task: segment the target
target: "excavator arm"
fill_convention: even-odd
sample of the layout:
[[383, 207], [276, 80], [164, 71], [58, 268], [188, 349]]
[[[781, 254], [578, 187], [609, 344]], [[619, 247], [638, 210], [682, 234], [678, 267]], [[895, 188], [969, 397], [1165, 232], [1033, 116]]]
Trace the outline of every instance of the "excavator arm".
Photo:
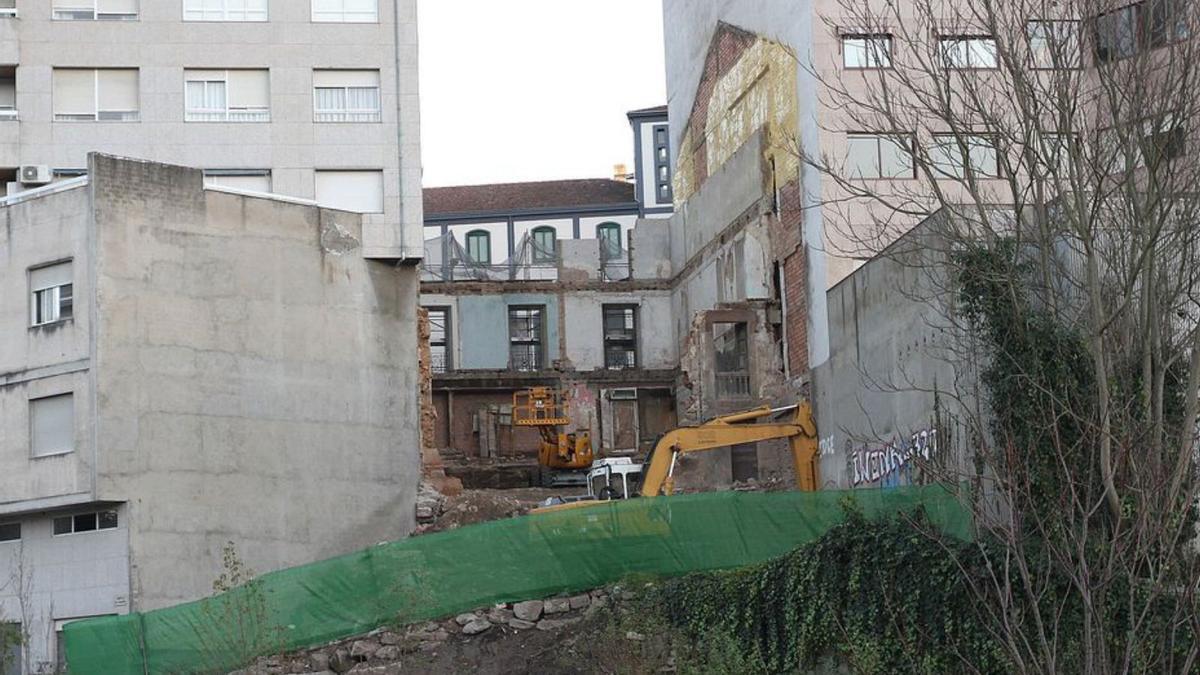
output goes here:
[[[815, 491], [817, 486], [816, 452], [818, 443], [810, 403], [803, 401], [796, 405], [773, 409], [767, 407], [716, 418], [699, 426], [678, 428], [664, 435], [653, 449], [644, 474], [641, 495], [649, 497], [673, 493], [673, 471], [679, 455], [741, 444], [777, 439], [787, 439], [791, 448], [798, 486], [801, 491]], [[788, 423], [746, 423], [776, 414], [795, 409], [794, 419]]]

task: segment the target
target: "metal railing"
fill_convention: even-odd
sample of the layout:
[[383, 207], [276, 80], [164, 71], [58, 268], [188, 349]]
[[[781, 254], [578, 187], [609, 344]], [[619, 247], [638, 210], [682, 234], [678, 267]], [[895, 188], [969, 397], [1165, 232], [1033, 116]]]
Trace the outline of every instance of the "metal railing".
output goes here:
[[748, 372], [731, 372], [727, 373], [716, 373], [715, 378], [716, 393], [718, 399], [740, 399], [749, 398], [751, 393], [750, 376]]
[[510, 369], [515, 371], [524, 372], [530, 372], [542, 369], [542, 352], [540, 344], [512, 344], [510, 347]]

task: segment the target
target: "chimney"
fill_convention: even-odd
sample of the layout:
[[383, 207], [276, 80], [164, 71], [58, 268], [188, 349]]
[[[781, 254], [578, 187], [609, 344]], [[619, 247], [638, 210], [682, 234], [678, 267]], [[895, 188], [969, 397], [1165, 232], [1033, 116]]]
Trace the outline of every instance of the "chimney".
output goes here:
[[627, 181], [629, 178], [626, 164], [621, 163], [619, 164], [615, 164], [613, 168], [613, 176], [614, 180], [623, 181]]

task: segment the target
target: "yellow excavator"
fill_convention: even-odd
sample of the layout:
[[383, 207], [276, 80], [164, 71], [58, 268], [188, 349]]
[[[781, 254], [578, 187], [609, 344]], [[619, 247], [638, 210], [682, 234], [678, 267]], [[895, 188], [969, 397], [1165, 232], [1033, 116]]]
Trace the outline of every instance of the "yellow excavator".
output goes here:
[[542, 438], [538, 454], [540, 483], [545, 486], [568, 485], [581, 485], [585, 483], [587, 470], [592, 467], [594, 456], [588, 429], [566, 430], [571, 424], [568, 404], [562, 391], [546, 387], [533, 387], [513, 394], [513, 426], [536, 428]]
[[[776, 408], [766, 406], [715, 418], [700, 425], [676, 428], [659, 439], [645, 464], [630, 470], [642, 473], [640, 497], [651, 497], [672, 494], [674, 490], [674, 471], [679, 455], [742, 444], [778, 439], [788, 439], [793, 459], [798, 489], [802, 491], [816, 491], [818, 483], [817, 450], [818, 440], [810, 402], [802, 401], [794, 405]], [[610, 481], [602, 488], [603, 494], [595, 489], [597, 482], [589, 478], [589, 498], [571, 502], [552, 504], [535, 509], [534, 514], [595, 505], [597, 499], [631, 497], [636, 495], [617, 487]], [[775, 417], [790, 412], [794, 413], [791, 419], [781, 422], [758, 422], [764, 418]], [[611, 476], [613, 467], [599, 467], [593, 474], [605, 471]]]

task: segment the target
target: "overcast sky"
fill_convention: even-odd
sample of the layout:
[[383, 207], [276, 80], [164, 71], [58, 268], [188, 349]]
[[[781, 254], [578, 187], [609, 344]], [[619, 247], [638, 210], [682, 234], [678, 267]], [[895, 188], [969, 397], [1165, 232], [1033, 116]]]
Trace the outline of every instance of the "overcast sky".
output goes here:
[[661, 2], [652, 0], [419, 0], [420, 60], [424, 185], [429, 186], [611, 176], [613, 164], [626, 163], [632, 171], [633, 140], [625, 112], [665, 103]]

